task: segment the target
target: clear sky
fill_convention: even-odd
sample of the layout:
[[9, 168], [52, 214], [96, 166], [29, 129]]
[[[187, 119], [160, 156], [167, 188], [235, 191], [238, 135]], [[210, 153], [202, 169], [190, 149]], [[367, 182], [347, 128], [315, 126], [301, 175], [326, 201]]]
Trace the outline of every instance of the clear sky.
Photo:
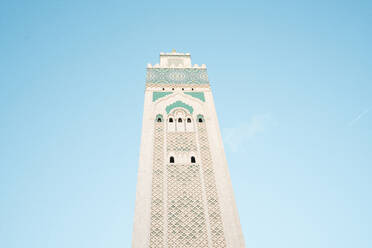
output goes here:
[[0, 2], [0, 248], [122, 248], [130, 247], [132, 230], [143, 105], [146, 63], [158, 63], [160, 52], [178, 51], [191, 53], [193, 63], [207, 65], [246, 244], [252, 248], [372, 248], [372, 1], [321, 1], [173, 1], [51, 1], [5, 1]]

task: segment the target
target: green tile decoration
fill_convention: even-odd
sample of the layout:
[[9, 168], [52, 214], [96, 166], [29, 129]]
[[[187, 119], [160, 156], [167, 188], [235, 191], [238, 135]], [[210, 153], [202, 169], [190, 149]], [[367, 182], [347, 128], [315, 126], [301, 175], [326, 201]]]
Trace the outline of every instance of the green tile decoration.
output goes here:
[[208, 76], [206, 69], [194, 68], [148, 68], [147, 70], [146, 83], [151, 84], [209, 84]]
[[204, 102], [205, 102], [205, 100], [204, 93], [202, 92], [183, 92], [186, 94], [199, 99]]
[[155, 120], [155, 121], [159, 120], [157, 119], [160, 118], [162, 122], [163, 120], [163, 116], [161, 114], [157, 114]]
[[167, 106], [166, 109], [167, 114], [169, 114], [172, 109], [180, 107], [183, 108], [187, 109], [190, 113], [191, 114], [193, 113], [193, 109], [192, 106], [190, 106], [185, 103], [181, 101], [177, 101]]
[[153, 92], [153, 97], [152, 101], [154, 102], [160, 98], [165, 97], [167, 95], [172, 94], [172, 92]]

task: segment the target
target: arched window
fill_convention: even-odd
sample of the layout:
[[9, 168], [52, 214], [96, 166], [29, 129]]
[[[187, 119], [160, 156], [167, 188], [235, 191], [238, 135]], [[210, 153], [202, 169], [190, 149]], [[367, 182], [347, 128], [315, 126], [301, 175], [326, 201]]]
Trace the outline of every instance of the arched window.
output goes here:
[[155, 118], [155, 122], [163, 122], [163, 116], [161, 114], [157, 114]]
[[191, 118], [187, 118], [187, 123], [191, 123]]
[[173, 122], [173, 118], [169, 118], [169, 122], [172, 123]]
[[170, 159], [170, 163], [174, 163], [174, 161], [175, 161], [173, 156], [171, 156]]
[[200, 118], [197, 120], [201, 123], [204, 121], [202, 120], [204, 119]]
[[182, 118], [179, 118], [178, 121], [180, 123], [182, 123]]
[[194, 156], [191, 156], [191, 163], [196, 163], [196, 161]]

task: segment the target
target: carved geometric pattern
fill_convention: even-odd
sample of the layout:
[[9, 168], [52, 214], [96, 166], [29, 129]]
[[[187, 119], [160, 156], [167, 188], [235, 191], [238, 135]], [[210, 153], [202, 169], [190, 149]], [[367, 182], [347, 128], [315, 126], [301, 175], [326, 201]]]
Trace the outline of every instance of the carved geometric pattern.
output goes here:
[[168, 132], [167, 135], [167, 151], [188, 152], [197, 150], [196, 145], [196, 141], [195, 132]]
[[175, 248], [207, 248], [208, 244], [203, 203], [201, 182], [200, 173], [200, 168], [199, 164], [168, 164], [167, 167], [168, 180], [167, 178], [168, 190], [168, 239], [168, 247]]
[[215, 248], [225, 248], [226, 244], [224, 236], [223, 226], [221, 217], [219, 204], [216, 187], [214, 171], [212, 162], [205, 121], [201, 122], [197, 122], [199, 138], [200, 151], [203, 168], [204, 179], [206, 194], [208, 211], [210, 228], [212, 247]]
[[164, 234], [163, 219], [163, 193], [164, 174], [163, 170], [164, 158], [164, 122], [155, 122], [154, 137], [153, 161], [152, 184], [152, 191], [151, 214], [151, 219], [150, 242], [150, 248], [159, 248], [163, 247], [163, 238]]
[[198, 85], [203, 84], [209, 84], [208, 77], [206, 69], [192, 68], [152, 68], [147, 70], [146, 84], [151, 84], [194, 84]]

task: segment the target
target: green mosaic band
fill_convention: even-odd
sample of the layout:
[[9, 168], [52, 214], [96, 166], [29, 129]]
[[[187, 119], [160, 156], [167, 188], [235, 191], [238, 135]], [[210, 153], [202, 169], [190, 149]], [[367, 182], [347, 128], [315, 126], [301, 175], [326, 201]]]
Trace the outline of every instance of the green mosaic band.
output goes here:
[[208, 76], [206, 69], [196, 68], [148, 68], [147, 71], [146, 83], [149, 84], [209, 84]]

